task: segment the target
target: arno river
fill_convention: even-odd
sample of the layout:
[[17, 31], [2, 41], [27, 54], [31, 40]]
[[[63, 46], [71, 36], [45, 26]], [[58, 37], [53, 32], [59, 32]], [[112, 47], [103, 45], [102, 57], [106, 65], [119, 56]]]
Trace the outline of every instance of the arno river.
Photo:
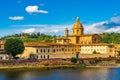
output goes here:
[[56, 69], [50, 70], [34, 71], [23, 71], [19, 72], [21, 71], [15, 72], [0, 72], [0, 80], [120, 80], [120, 68], [87, 68], [83, 69]]

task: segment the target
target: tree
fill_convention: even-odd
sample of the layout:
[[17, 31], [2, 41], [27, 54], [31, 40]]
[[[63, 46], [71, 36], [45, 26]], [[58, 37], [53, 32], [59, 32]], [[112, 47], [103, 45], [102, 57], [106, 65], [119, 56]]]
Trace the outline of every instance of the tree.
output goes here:
[[22, 41], [18, 39], [7, 39], [4, 45], [5, 52], [9, 55], [12, 55], [15, 60], [16, 55], [18, 54], [22, 54], [22, 52], [23, 52], [25, 48], [24, 49], [24, 45]]
[[77, 58], [73, 58], [75, 57], [71, 58], [71, 62], [73, 63], [77, 63]]
[[94, 49], [93, 54], [97, 54], [96, 49], [95, 51]]

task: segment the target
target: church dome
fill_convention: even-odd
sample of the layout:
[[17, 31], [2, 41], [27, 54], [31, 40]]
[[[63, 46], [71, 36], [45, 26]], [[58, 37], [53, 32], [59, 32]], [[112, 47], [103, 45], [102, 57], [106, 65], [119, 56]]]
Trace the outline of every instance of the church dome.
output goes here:
[[78, 18], [77, 16], [76, 21], [72, 28], [83, 28], [83, 27], [79, 20], [79, 16]]

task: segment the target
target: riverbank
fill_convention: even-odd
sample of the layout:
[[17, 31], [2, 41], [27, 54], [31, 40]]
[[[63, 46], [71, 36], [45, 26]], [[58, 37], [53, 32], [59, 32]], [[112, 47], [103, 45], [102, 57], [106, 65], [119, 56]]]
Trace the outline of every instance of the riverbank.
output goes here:
[[120, 65], [117, 61], [117, 64], [115, 59], [100, 60], [102, 59], [96, 59], [94, 60], [78, 60], [77, 63], [74, 63], [69, 60], [33, 60], [35, 61], [31, 60], [22, 60], [18, 61], [20, 60], [5, 61], [1, 61], [0, 64], [0, 71], [18, 71], [33, 70], [45, 70], [52, 69], [67, 68], [102, 68], [100, 67], [109, 68], [120, 68]]
[[60, 65], [56, 66], [52, 65], [54, 66], [8, 66], [0, 67], [0, 71], [23, 71], [36, 70], [43, 70], [56, 69], [61, 69], [74, 68], [86, 68], [86, 66], [84, 65]]
[[77, 69], [90, 68], [120, 68], [120, 65], [114, 66], [92, 66], [78, 65], [63, 65], [61, 66], [14, 66], [12, 67], [8, 66], [0, 67], [0, 71], [25, 71], [38, 70], [42, 70], [40, 71], [45, 70], [58, 69]]

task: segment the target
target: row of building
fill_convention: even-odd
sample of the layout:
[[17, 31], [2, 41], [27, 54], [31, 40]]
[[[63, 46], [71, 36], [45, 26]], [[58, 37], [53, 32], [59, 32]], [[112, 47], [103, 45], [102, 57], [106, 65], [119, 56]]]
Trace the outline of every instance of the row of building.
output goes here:
[[[84, 29], [82, 24], [80, 23], [79, 18], [76, 18], [76, 22], [74, 24], [72, 28], [72, 32], [70, 35], [69, 32], [68, 28], [65, 28], [64, 33], [65, 34], [61, 37], [57, 37], [56, 40], [56, 42], [52, 43], [54, 42], [49, 43], [41, 42], [26, 42], [24, 43], [25, 49], [23, 53], [24, 54], [18, 55], [18, 56], [22, 58], [26, 58], [25, 59], [33, 57], [34, 54], [35, 57], [33, 58], [42, 59], [47, 59], [64, 58], [70, 58], [74, 57], [79, 58], [85, 58], [102, 57], [107, 57], [116, 55], [115, 46], [112, 44], [101, 43], [100, 40], [100, 35], [98, 34], [84, 34]], [[0, 52], [1, 54], [4, 53], [4, 45], [5, 41], [0, 41]], [[1, 60], [1, 55], [0, 58]], [[94, 53], [95, 52], [97, 53]]]

